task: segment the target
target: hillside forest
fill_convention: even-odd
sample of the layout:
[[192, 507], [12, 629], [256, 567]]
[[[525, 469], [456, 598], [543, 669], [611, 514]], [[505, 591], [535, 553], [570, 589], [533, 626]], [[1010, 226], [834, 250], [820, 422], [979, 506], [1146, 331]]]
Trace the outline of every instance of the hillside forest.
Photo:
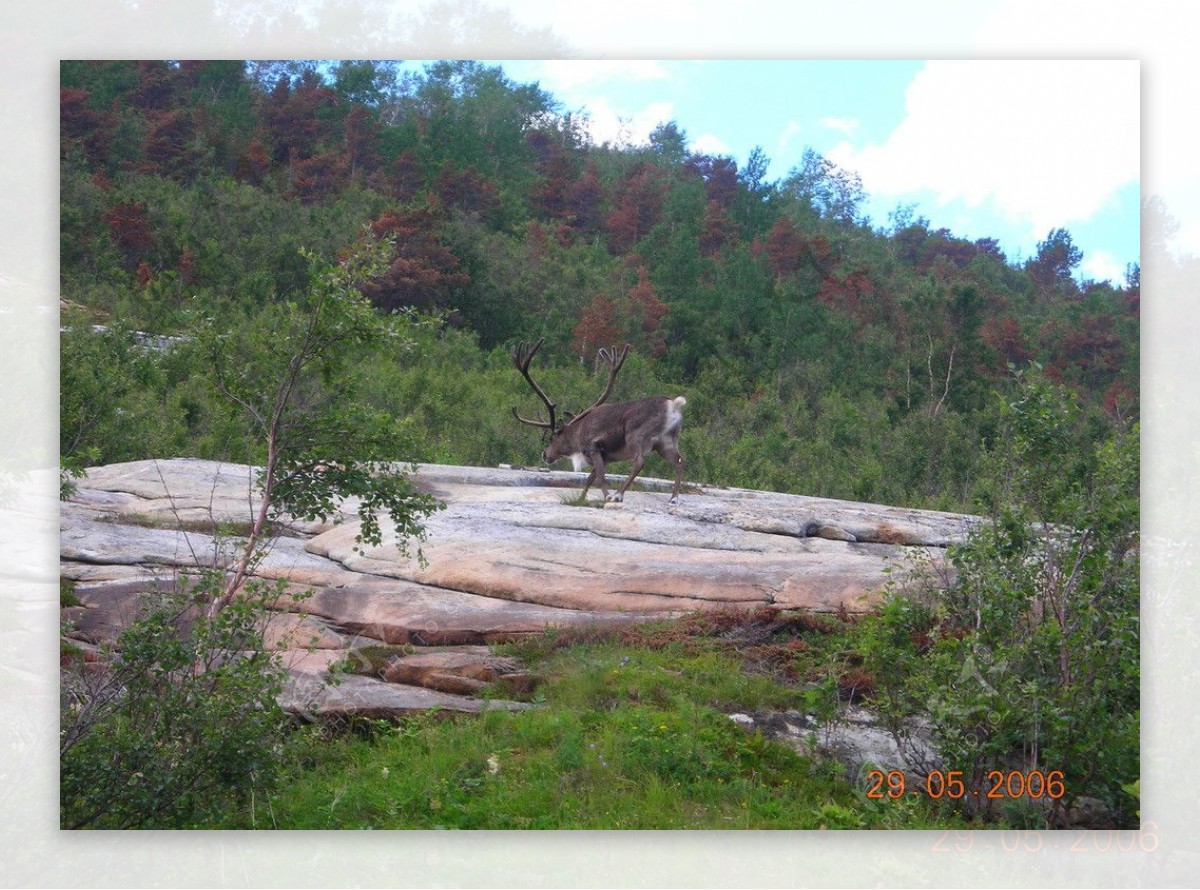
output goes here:
[[[546, 338], [537, 360], [541, 383], [569, 411], [590, 403], [603, 382], [594, 360], [602, 345], [633, 344], [613, 399], [685, 393], [689, 402], [682, 445], [688, 480], [910, 506], [972, 510], [979, 493], [977, 462], [998, 437], [997, 396], [1013, 392], [1014, 371], [1032, 367], [1080, 403], [1079, 442], [1098, 443], [1138, 417], [1139, 269], [1131, 265], [1124, 283], [1077, 280], [1081, 254], [1067, 230], [1050, 230], [1032, 258], [1011, 261], [993, 239], [965, 240], [900, 206], [883, 223], [864, 216], [865, 193], [857, 176], [807, 148], [781, 180], [767, 179], [768, 158], [758, 149], [744, 163], [689, 151], [686, 131], [663, 123], [642, 146], [593, 144], [580, 117], [535, 84], [513, 83], [500, 68], [470, 61], [437, 62], [411, 74], [388, 62], [71, 61], [61, 67], [62, 460], [68, 467], [177, 454], [261, 463], [261, 446], [204, 386], [189, 335], [201, 317], [248, 330], [305, 293], [316, 258], [336, 263], [365, 228], [393, 243], [386, 270], [362, 289], [378, 312], [405, 318], [404, 347], [363, 350], [348, 383], [355, 399], [397, 419], [393, 459], [490, 465], [537, 463], [542, 442], [509, 412], [538, 405], [508, 359], [515, 342]], [[175, 337], [176, 349], [147, 350], [154, 337]], [[666, 473], [653, 456], [646, 473]]]

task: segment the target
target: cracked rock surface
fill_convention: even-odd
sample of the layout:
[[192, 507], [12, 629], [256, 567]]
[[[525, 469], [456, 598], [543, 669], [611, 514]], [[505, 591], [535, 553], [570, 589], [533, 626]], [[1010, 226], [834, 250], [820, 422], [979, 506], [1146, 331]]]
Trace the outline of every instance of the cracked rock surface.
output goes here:
[[[292, 678], [285, 705], [331, 713], [399, 714], [432, 707], [477, 712], [482, 703], [472, 695], [483, 669], [463, 667], [461, 651], [452, 659], [462, 679], [442, 680], [440, 690], [409, 683], [410, 673], [355, 675], [353, 682], [318, 690], [320, 676], [330, 665], [366, 645], [476, 647], [554, 628], [575, 628], [676, 616], [692, 610], [737, 607], [861, 612], [877, 602], [887, 583], [903, 584], [916, 565], [942, 566], [946, 545], [964, 538], [975, 517], [740, 489], [690, 487], [670, 506], [668, 481], [641, 478], [622, 504], [599, 508], [565, 503], [578, 494], [583, 473], [419, 465], [413, 479], [447, 506], [427, 519], [422, 561], [399, 546], [390, 523], [383, 519], [384, 542], [378, 547], [358, 547], [354, 502], [327, 523], [294, 523], [256, 568], [258, 577], [285, 581], [294, 593], [311, 592], [307, 598], [286, 598], [272, 638], [289, 645]], [[61, 575], [75, 582], [74, 638], [88, 645], [111, 640], [127, 620], [140, 592], [171, 584], [191, 569], [228, 562], [232, 548], [203, 528], [248, 521], [256, 504], [251, 466], [173, 458], [91, 468], [61, 510]], [[491, 700], [487, 707], [525, 707], [519, 703]]]

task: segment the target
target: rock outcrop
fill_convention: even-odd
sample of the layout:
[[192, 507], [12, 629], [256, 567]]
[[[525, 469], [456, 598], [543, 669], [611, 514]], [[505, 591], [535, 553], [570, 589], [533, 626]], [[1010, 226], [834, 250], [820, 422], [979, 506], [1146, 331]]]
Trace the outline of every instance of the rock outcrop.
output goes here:
[[[259, 578], [282, 581], [289, 592], [267, 629], [269, 639], [286, 649], [292, 681], [283, 699], [295, 711], [384, 715], [437, 708], [475, 713], [482, 707], [526, 707], [503, 699], [479, 700], [477, 693], [509, 676], [511, 689], [528, 682], [516, 665], [498, 663], [482, 645], [557, 628], [587, 628], [672, 617], [694, 610], [757, 607], [856, 612], [870, 608], [888, 584], [903, 584], [916, 563], [943, 565], [945, 546], [965, 536], [973, 517], [721, 487], [685, 490], [676, 506], [666, 503], [670, 482], [642, 478], [623, 504], [600, 509], [566, 503], [577, 494], [583, 474], [502, 468], [494, 469], [419, 465], [413, 478], [446, 506], [428, 519], [426, 540], [406, 553], [385, 521], [383, 545], [361, 548], [353, 502], [329, 523], [295, 523], [275, 541], [254, 571]], [[253, 467], [189, 459], [171, 459], [91, 468], [61, 510], [61, 571], [81, 604], [68, 609], [73, 638], [88, 646], [110, 641], [128, 621], [143, 592], [172, 585], [197, 568], [226, 564], [234, 555], [232, 540], [213, 531], [247, 523], [256, 505]], [[387, 646], [404, 648], [385, 664], [354, 655]], [[335, 663], [352, 666], [337, 686], [326, 686], [321, 677]]]

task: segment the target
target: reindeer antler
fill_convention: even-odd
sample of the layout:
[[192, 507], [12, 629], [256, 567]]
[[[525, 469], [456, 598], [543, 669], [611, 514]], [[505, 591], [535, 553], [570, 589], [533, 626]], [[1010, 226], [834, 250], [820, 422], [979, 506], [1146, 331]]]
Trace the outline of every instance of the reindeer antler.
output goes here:
[[574, 423], [604, 403], [612, 391], [616, 378], [631, 347], [627, 343], [618, 355], [615, 347], [601, 348], [598, 352], [597, 364], [604, 362], [609, 365], [608, 381], [605, 389], [601, 395], [592, 405], [573, 417], [570, 422]]
[[525, 424], [555, 432], [555, 405], [531, 376], [529, 372], [529, 366], [532, 359], [544, 342], [544, 337], [532, 345], [523, 341], [519, 343], [512, 349], [511, 354], [514, 365], [534, 390], [547, 407], [549, 416], [549, 422], [534, 421], [521, 417], [518, 413], [516, 407], [511, 410], [517, 420]]

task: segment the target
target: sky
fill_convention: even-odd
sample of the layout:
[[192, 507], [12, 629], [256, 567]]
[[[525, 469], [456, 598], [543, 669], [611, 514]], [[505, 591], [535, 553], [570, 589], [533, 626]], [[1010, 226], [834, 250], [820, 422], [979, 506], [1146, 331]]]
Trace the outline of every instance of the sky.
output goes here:
[[1137, 61], [1001, 61], [559, 60], [496, 61], [516, 83], [537, 82], [569, 111], [585, 111], [596, 143], [643, 144], [657, 125], [671, 120], [684, 131], [691, 151], [733, 157], [741, 169], [756, 146], [771, 159], [769, 179], [786, 178], [809, 147], [860, 177], [869, 197], [866, 211], [876, 228], [891, 228], [891, 215], [901, 207], [962, 239], [996, 238], [1011, 263], [1031, 257], [1053, 229], [1065, 228], [1083, 255], [1076, 278], [1124, 284], [1129, 264], [1139, 263], [1140, 66]]

